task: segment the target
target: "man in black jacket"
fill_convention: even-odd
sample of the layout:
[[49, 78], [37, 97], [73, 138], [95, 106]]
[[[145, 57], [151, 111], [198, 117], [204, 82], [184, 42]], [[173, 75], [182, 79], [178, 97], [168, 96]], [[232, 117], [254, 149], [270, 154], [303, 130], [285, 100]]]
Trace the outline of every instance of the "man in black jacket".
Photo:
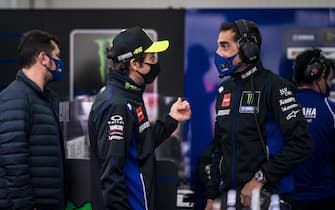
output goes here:
[[207, 209], [211, 209], [212, 201], [221, 193], [225, 193], [232, 188], [239, 192], [239, 210], [244, 206], [250, 206], [251, 193], [253, 189], [259, 190], [264, 187], [274, 193], [286, 193], [292, 190], [293, 184], [291, 179], [285, 179], [285, 185], [281, 185], [280, 181], [291, 172], [300, 163], [309, 156], [312, 150], [312, 145], [306, 122], [301, 109], [296, 100], [293, 86], [287, 81], [267, 70], [262, 66], [260, 58], [261, 34], [256, 24], [247, 20], [239, 20], [233, 23], [222, 23], [217, 42], [218, 46], [215, 57], [215, 63], [221, 77], [230, 76], [219, 86], [216, 105], [215, 150], [211, 171], [211, 179], [209, 183]]
[[191, 115], [189, 103], [179, 98], [171, 107], [170, 111], [163, 121], [158, 121], [153, 126], [149, 123], [146, 110], [142, 96], [146, 85], [154, 81], [160, 70], [160, 66], [154, 53], [165, 51], [170, 43], [166, 41], [153, 42], [144, 30], [140, 26], [122, 31], [114, 38], [111, 48], [107, 48], [107, 57], [112, 60], [107, 82], [105, 89], [97, 95], [89, 117], [89, 134], [91, 146], [91, 172], [92, 204], [94, 210], [113, 209], [121, 210], [125, 209], [148, 210], [155, 210], [156, 170], [154, 149], [177, 128], [178, 123], [189, 119]]
[[33, 30], [24, 34], [20, 41], [18, 49], [19, 60], [21, 69], [17, 74], [16, 79], [5, 89], [0, 93], [0, 205], [0, 209], [53, 210], [59, 210], [65, 208], [64, 154], [64, 143], [58, 117], [58, 109], [54, 94], [48, 89], [47, 84], [49, 81], [61, 79], [64, 69], [62, 61], [59, 58], [60, 54], [59, 41], [55, 36], [43, 31]]

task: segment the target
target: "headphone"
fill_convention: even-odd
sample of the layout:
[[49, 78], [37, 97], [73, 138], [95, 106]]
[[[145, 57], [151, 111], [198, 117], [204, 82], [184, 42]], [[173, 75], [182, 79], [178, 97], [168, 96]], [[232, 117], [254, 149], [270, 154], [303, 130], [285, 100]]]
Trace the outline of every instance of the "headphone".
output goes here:
[[258, 41], [256, 37], [251, 35], [250, 33], [245, 19], [241, 19], [234, 22], [240, 35], [238, 41], [237, 39], [237, 43], [239, 48], [239, 55], [241, 59], [244, 63], [254, 63], [258, 61], [259, 60], [260, 52], [259, 46], [257, 45]]
[[304, 78], [307, 80], [305, 81], [311, 82], [320, 78], [323, 73], [325, 72], [326, 68], [325, 60], [323, 55], [321, 53], [321, 51], [320, 51], [318, 56], [316, 57], [312, 57], [311, 61], [308, 63], [304, 71]]

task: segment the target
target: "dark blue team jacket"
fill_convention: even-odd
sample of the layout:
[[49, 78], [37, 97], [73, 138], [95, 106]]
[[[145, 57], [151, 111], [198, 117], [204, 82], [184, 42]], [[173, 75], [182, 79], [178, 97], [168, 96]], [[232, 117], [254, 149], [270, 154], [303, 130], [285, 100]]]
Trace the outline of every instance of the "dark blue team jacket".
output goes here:
[[303, 112], [308, 124], [309, 128], [314, 144], [314, 150], [312, 156], [301, 164], [295, 171], [295, 191], [292, 195], [293, 200], [308, 201], [334, 196], [335, 196], [335, 113], [335, 103], [322, 95], [309, 89], [298, 89], [297, 94], [297, 99], [303, 108]]

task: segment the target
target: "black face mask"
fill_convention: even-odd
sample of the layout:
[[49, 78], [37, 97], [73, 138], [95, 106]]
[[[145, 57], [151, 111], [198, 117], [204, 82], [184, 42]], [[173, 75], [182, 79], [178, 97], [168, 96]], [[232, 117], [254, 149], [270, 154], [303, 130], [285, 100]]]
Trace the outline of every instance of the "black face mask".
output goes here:
[[145, 84], [149, 84], [153, 82], [156, 77], [157, 77], [160, 72], [160, 64], [157, 62], [156, 64], [144, 63], [150, 66], [150, 70], [147, 74], [143, 74], [139, 72], [138, 72], [142, 77], [144, 80]]

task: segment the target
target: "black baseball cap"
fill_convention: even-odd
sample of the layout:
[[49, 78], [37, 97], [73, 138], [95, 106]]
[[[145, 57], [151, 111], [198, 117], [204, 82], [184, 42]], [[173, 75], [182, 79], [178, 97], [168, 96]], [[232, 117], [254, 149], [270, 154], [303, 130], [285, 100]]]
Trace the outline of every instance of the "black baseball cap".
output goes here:
[[169, 46], [169, 41], [167, 40], [153, 42], [147, 33], [140, 27], [134, 27], [132, 28], [126, 29], [122, 31], [113, 39], [111, 48], [109, 48], [110, 52], [110, 56], [109, 57], [116, 61], [123, 61], [127, 60], [131, 58], [135, 55], [142, 53], [154, 53], [166, 51]]

